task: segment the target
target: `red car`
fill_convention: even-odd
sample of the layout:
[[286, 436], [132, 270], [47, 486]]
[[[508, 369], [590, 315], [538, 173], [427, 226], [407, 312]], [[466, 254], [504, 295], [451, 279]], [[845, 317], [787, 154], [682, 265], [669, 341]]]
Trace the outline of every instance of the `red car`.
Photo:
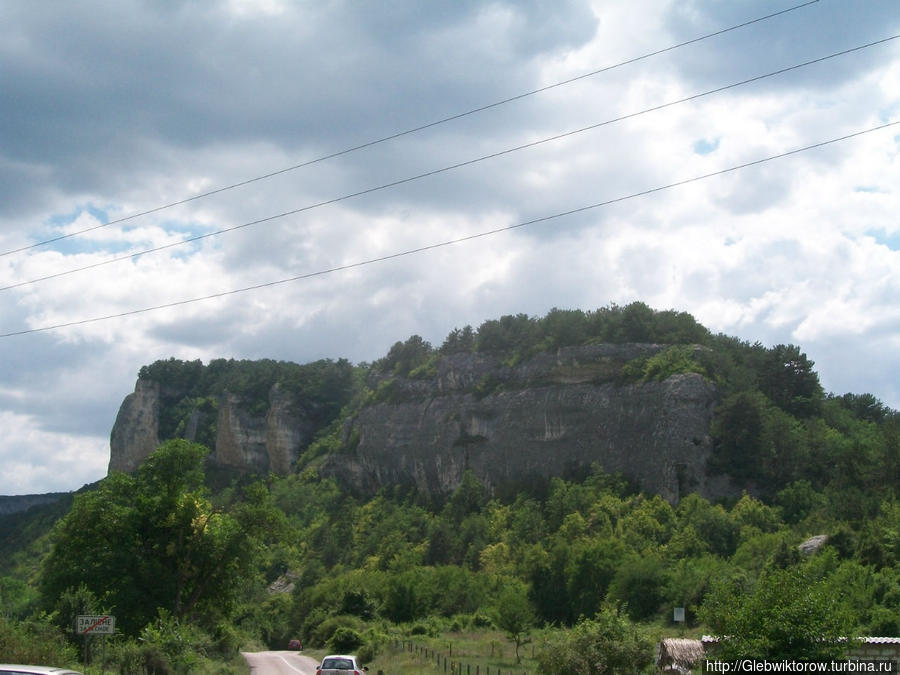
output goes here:
[[302, 644], [300, 640], [296, 639], [289, 640], [288, 649], [291, 650], [302, 650]]

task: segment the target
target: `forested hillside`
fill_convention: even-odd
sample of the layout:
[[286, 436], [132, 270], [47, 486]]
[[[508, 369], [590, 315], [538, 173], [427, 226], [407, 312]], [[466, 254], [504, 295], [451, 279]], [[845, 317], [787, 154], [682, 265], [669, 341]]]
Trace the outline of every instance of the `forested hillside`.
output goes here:
[[[290, 637], [339, 651], [355, 650], [376, 664], [393, 638], [489, 630], [506, 636], [516, 653], [530, 636], [541, 673], [580, 672], [565, 659], [596, 648], [598, 659], [613, 659], [617, 648], [639, 672], [653, 657], [652, 641], [672, 630], [672, 608], [686, 607], [687, 631], [733, 636], [724, 652], [759, 658], [833, 656], [847, 648], [838, 635], [900, 635], [900, 416], [869, 394], [825, 394], [809, 359], [795, 346], [766, 347], [712, 334], [685, 313], [654, 311], [640, 303], [590, 312], [554, 310], [544, 317], [509, 316], [453, 331], [438, 348], [413, 335], [372, 365], [322, 362], [312, 368], [239, 362], [216, 366], [170, 361], [153, 364], [143, 373], [182, 398], [170, 397], [165, 414], [170, 439], [185, 427], [185, 400], [208, 395], [195, 383], [227, 371], [229, 386], [257, 393], [261, 407], [272, 385], [303, 387], [322, 410], [320, 428], [289, 476], [243, 474], [222, 489], [222, 473], [211, 482], [206, 446], [182, 438], [167, 441], [132, 475], [114, 473], [93, 489], [76, 495], [70, 511], [52, 530], [12, 556], [0, 584], [5, 617], [0, 620], [0, 660], [25, 660], [55, 630], [74, 646], [71, 628], [74, 614], [112, 612], [121, 632], [106, 653], [126, 673], [152, 662], [172, 671], [199, 669], [204, 659], [229, 659], [241, 645], [283, 647]], [[729, 477], [736, 497], [713, 502], [693, 493], [673, 504], [596, 465], [504, 493], [493, 492], [470, 472], [445, 496], [401, 488], [366, 494], [318, 471], [330, 456], [353, 451], [353, 439], [344, 425], [366, 405], [395, 396], [455, 353], [493, 354], [512, 366], [540, 353], [589, 343], [654, 343], [662, 347], [602, 375], [624, 386], [693, 372], [714, 384], [719, 394], [712, 425], [713, 450], [708, 471]], [[819, 534], [825, 543], [801, 551], [800, 544]], [[479, 382], [484, 389], [510, 386], [501, 382]]]

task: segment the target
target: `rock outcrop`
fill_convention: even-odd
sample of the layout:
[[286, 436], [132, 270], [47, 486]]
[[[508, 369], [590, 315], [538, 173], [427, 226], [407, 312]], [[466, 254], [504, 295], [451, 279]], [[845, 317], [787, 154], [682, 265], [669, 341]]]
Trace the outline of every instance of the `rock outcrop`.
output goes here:
[[[708, 476], [705, 465], [712, 450], [710, 424], [719, 393], [715, 386], [696, 373], [682, 373], [661, 381], [640, 382], [622, 376], [625, 365], [635, 359], [652, 357], [666, 346], [647, 344], [611, 345], [598, 343], [538, 354], [515, 365], [481, 352], [446, 355], [408, 377], [370, 374], [371, 399], [342, 424], [342, 449], [326, 457], [319, 470], [367, 494], [394, 485], [413, 487], [431, 495], [451, 492], [469, 469], [491, 489], [513, 489], [555, 476], [575, 476], [596, 463], [609, 473], [621, 472], [643, 490], [659, 494], [673, 502], [691, 491], [714, 497], [732, 493], [726, 476]], [[221, 465], [282, 475], [290, 472], [318, 429], [311, 408], [294, 394], [272, 385], [267, 400], [248, 400], [229, 392], [190, 399], [153, 382], [139, 380], [134, 392], [124, 400], [112, 432], [110, 470], [131, 471], [159, 444], [161, 433], [214, 444], [214, 460]]]
[[159, 444], [160, 387], [158, 383], [139, 379], [136, 384], [134, 392], [126, 397], [120, 407], [110, 436], [110, 460], [108, 471], [130, 472], [135, 470], [146, 457], [154, 451]]
[[[299, 455], [312, 439], [316, 429], [302, 403], [276, 385], [271, 388], [266, 405], [260, 406], [258, 401], [247, 401], [238, 395], [225, 392], [216, 397], [217, 414], [195, 408], [187, 415], [186, 424], [177, 428], [173, 436], [199, 442], [204, 430], [214, 429], [213, 460], [223, 466], [262, 473], [271, 472], [282, 475], [289, 473]], [[165, 439], [160, 436], [160, 416], [164, 400], [179, 401], [180, 392], [166, 391], [156, 382], [139, 379], [134, 393], [126, 397], [121, 406], [111, 433], [109, 471], [132, 472]]]
[[616, 378], [627, 361], [662, 350], [658, 345], [592, 345], [562, 349], [554, 354], [541, 354], [516, 366], [507, 366], [483, 354], [461, 354], [442, 359], [433, 378], [384, 381], [374, 384], [388, 390], [386, 400], [365, 407], [343, 427], [345, 452], [331, 456], [322, 470], [367, 492], [394, 485], [411, 485], [427, 494], [446, 493], [458, 485], [467, 468], [489, 487], [525, 485], [537, 479], [570, 474], [598, 462], [607, 473], [621, 472], [644, 490], [659, 494], [673, 502], [691, 491], [714, 497], [731, 492], [725, 477], [708, 477], [705, 463], [713, 447], [709, 432], [718, 391], [698, 374], [679, 374], [660, 382], [618, 384]]

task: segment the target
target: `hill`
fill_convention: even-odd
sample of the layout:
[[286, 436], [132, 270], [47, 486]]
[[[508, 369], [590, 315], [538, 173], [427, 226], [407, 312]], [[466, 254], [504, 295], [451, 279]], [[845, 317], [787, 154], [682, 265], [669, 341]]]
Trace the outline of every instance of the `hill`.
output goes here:
[[[510, 316], [453, 331], [439, 348], [413, 335], [371, 365], [328, 360], [304, 365], [270, 361], [157, 362], [141, 369], [135, 398], [125, 404], [112, 436], [125, 445], [137, 437], [160, 444], [147, 455], [114, 456], [135, 464], [66, 499], [0, 518], [7, 558], [0, 585], [6, 616], [0, 619], [0, 661], [38, 646], [76, 644], [71, 629], [73, 614], [115, 613], [122, 633], [108, 651], [111, 669], [201, 672], [202, 658], [231, 659], [247, 644], [279, 648], [298, 635], [307, 646], [357, 651], [373, 664], [399, 639], [446, 644], [450, 635], [506, 634], [515, 644], [536, 635], [536, 660], [543, 663], [563, 651], [582, 652], [578, 639], [632, 651], [636, 664], [652, 660], [652, 642], [672, 630], [672, 609], [685, 607], [688, 633], [739, 634], [755, 658], [808, 658], [813, 647], [830, 658], [845, 648], [835, 635], [900, 633], [899, 416], [868, 394], [826, 395], [809, 360], [796, 345], [765, 347], [710, 333], [688, 315], [635, 305], [586, 312], [556, 310], [544, 317]], [[795, 648], [784, 636], [817, 635]], [[303, 432], [290, 436], [286, 420], [300, 420]]]
[[[157, 362], [141, 369], [134, 393], [124, 400], [111, 435], [110, 470], [133, 471], [161, 441], [178, 437], [208, 445], [215, 463], [252, 472], [285, 475], [311, 467], [369, 495], [385, 487], [398, 487], [443, 499], [457, 486], [468, 468], [493, 492], [513, 494], [521, 487], [546, 485], [548, 478], [584, 476], [594, 462], [673, 502], [691, 491], [718, 498], [746, 491], [766, 496], [796, 480], [807, 479], [819, 488], [848, 477], [877, 492], [882, 478], [900, 479], [896, 466], [896, 414], [869, 395], [825, 395], [810, 360], [793, 344], [768, 348], [711, 333], [686, 313], [653, 310], [641, 303], [593, 311], [553, 310], [544, 317], [508, 316], [452, 331], [438, 349], [416, 336], [395, 344], [386, 356], [372, 364], [324, 361], [303, 365], [270, 361]], [[864, 454], [848, 450], [862, 442], [868, 449]]]

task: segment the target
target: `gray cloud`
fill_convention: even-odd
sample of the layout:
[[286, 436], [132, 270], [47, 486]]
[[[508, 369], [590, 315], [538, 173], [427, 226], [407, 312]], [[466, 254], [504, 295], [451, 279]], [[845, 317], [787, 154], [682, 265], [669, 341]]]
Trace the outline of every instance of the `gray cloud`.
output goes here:
[[[636, 300], [693, 313], [711, 328], [769, 344], [800, 341], [817, 363], [826, 386], [871, 392], [898, 406], [897, 388], [885, 375], [898, 358], [895, 341], [899, 254], [865, 235], [896, 232], [898, 178], [887, 133], [750, 170], [430, 252], [215, 300], [126, 318], [0, 340], [0, 417], [16, 430], [0, 444], [1, 493], [70, 488], [103, 475], [109, 427], [140, 366], [161, 358], [377, 359], [395, 342], [416, 333], [438, 345], [450, 329], [511, 313], [543, 314], [554, 306], [587, 309]], [[278, 169], [624, 60], [786, 6], [781, 2], [601, 3], [498, 2], [272, 3], [274, 15], [261, 3], [61, 3], [51, 12], [22, 0], [0, 6], [0, 119], [0, 250], [61, 233], [83, 210], [113, 219]], [[798, 74], [671, 108], [483, 163], [129, 261], [0, 293], [3, 332], [111, 314], [236, 289], [361, 261], [614, 199], [862, 128], [895, 106], [900, 92], [896, 47], [880, 48]], [[891, 2], [821, 2], [789, 15], [409, 136], [47, 247], [0, 258], [0, 286], [174, 241], [179, 233], [213, 231], [337, 197], [612, 118], [895, 32], [898, 20]], [[861, 368], [855, 355], [869, 342], [879, 355]], [[697, 154], [704, 139], [714, 151]]]

